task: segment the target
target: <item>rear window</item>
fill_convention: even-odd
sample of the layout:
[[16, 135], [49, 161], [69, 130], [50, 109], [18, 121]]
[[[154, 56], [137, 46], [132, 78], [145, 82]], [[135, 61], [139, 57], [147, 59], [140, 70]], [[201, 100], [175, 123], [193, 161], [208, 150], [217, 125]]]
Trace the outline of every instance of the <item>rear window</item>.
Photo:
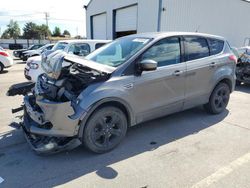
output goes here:
[[208, 39], [210, 47], [210, 55], [215, 55], [220, 53], [221, 52], [222, 52], [224, 45], [224, 41], [216, 39]]
[[197, 37], [185, 37], [185, 41], [186, 57], [187, 61], [195, 60], [198, 59], [202, 58], [210, 56], [209, 55], [209, 49], [207, 41], [205, 38]]

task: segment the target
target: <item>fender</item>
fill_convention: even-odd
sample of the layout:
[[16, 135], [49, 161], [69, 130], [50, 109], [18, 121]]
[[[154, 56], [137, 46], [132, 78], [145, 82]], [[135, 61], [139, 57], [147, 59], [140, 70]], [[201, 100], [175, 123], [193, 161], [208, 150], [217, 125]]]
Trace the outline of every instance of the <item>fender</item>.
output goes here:
[[[217, 71], [216, 72], [213, 78], [214, 78], [213, 81], [213, 87], [211, 88], [210, 95], [209, 95], [210, 97], [214, 89], [218, 84], [219, 83], [223, 80], [228, 80], [230, 83], [230, 88], [231, 92], [233, 92], [235, 87], [235, 81], [236, 77], [234, 71], [233, 73], [232, 69], [222, 69], [222, 68]], [[233, 77], [231, 76], [234, 75]]]
[[124, 100], [120, 98], [116, 97], [107, 97], [109, 98], [105, 98], [98, 101], [89, 107], [89, 108], [80, 118], [80, 120], [78, 126], [78, 137], [81, 138], [82, 138], [83, 134], [83, 131], [85, 127], [87, 121], [94, 111], [99, 107], [104, 104], [112, 102], [116, 102], [124, 106], [125, 107], [129, 117], [128, 116], [128, 120], [129, 126], [132, 126], [136, 124], [135, 117], [132, 109], [130, 105]]

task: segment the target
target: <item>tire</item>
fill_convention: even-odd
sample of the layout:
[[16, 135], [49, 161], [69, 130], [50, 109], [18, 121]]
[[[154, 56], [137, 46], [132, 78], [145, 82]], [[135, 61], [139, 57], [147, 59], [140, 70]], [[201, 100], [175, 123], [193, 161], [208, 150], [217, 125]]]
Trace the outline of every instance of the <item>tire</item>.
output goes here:
[[105, 107], [101, 108], [93, 113], [90, 118], [87, 122], [83, 134], [82, 142], [87, 148], [93, 152], [98, 153], [104, 153], [109, 151], [115, 148], [123, 140], [125, 136], [127, 131], [128, 123], [126, 116], [123, 111], [122, 111], [118, 108], [110, 106]]
[[230, 97], [230, 89], [228, 85], [228, 84], [221, 82], [216, 86], [211, 95], [208, 103], [204, 105], [204, 107], [208, 113], [213, 114], [219, 114], [223, 112], [226, 108], [228, 104]]
[[0, 73], [2, 73], [4, 69], [4, 67], [2, 63], [0, 61]]
[[22, 60], [25, 62], [25, 60], [26, 62], [28, 58], [26, 57], [28, 56], [23, 56]]

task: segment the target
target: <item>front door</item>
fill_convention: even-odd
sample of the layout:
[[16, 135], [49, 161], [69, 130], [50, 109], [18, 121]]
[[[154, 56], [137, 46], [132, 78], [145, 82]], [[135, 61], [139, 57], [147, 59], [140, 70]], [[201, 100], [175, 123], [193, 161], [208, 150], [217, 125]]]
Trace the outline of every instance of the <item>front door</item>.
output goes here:
[[163, 39], [157, 42], [145, 52], [141, 55], [140, 61], [147, 59], [153, 60], [157, 62], [158, 66], [157, 70], [148, 72], [144, 72], [139, 76], [135, 77], [134, 89], [135, 93], [136, 109], [137, 123], [148, 120], [163, 116], [181, 110], [183, 106], [184, 101], [185, 87], [185, 79], [186, 65], [181, 59], [181, 52], [180, 37], [172, 37]]

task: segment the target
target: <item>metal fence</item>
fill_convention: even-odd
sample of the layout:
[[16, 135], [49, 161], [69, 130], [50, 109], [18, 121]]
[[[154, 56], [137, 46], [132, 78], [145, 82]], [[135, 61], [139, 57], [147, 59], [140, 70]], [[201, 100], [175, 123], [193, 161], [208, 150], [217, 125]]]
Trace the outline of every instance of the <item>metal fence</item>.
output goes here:
[[6, 49], [16, 48], [20, 49], [24, 48], [28, 48], [30, 46], [34, 44], [45, 44], [50, 43], [53, 41], [47, 40], [40, 40], [24, 39], [15, 39], [17, 40], [11, 39], [0, 39], [0, 46]]

